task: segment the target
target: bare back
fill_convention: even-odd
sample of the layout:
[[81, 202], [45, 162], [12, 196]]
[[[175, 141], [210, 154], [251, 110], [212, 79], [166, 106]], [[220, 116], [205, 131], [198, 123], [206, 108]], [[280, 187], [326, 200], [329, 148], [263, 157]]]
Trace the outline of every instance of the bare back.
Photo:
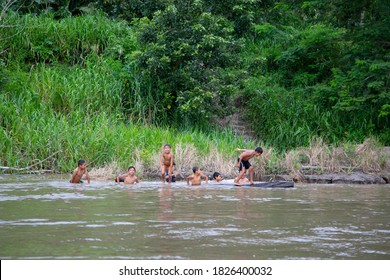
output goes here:
[[249, 150], [244, 152], [238, 157], [243, 161], [247, 161], [254, 157], [254, 155], [255, 157], [257, 153], [253, 150]]

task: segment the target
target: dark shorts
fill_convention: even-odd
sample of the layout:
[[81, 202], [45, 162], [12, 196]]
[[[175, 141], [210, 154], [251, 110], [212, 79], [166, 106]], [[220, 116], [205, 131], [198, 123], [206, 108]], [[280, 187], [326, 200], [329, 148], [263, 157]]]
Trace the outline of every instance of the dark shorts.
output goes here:
[[[176, 182], [176, 177], [173, 175], [172, 174], [171, 181], [172, 182]], [[166, 177], [166, 182], [170, 181], [169, 180], [169, 177]], [[168, 176], [168, 175], [167, 174], [167, 176]]]
[[[77, 183], [81, 184], [85, 182], [84, 181], [81, 180]], [[73, 183], [71, 181], [68, 182]]]
[[[240, 162], [239, 171], [241, 171], [244, 166], [246, 168], [244, 169], [249, 169], [249, 168], [251, 165], [249, 161], [242, 161]], [[238, 160], [239, 162], [239, 159]]]
[[[175, 182], [175, 178], [176, 179], [173, 171], [172, 172], [172, 177], [171, 178], [172, 182]], [[168, 171], [167, 169], [165, 172], [165, 175], [166, 177], [169, 176]], [[176, 166], [175, 162], [173, 162], [173, 166]], [[170, 178], [166, 178], [167, 183], [169, 179]]]

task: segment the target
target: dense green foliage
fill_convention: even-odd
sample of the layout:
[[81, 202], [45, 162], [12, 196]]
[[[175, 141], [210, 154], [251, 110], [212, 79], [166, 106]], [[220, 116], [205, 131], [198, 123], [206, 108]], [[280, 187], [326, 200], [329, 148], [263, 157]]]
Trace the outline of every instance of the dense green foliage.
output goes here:
[[[135, 110], [143, 101], [138, 101], [140, 86], [136, 86], [139, 81], [127, 72], [129, 65], [121, 61], [123, 54], [135, 49], [137, 42], [131, 29], [122, 22], [114, 22], [99, 14], [58, 20], [46, 16], [18, 15], [10, 12], [8, 19], [12, 28], [4, 29], [3, 36], [13, 39], [1, 41], [7, 53], [1, 62], [8, 67], [2, 68], [1, 95], [0, 94], [1, 152], [2, 164], [12, 166], [26, 166], [36, 159], [44, 159], [59, 151], [60, 153], [41, 164], [41, 169], [52, 168], [63, 171], [71, 170], [78, 158], [86, 158], [91, 165], [99, 166], [115, 161], [125, 166], [141, 157], [147, 168], [153, 166], [152, 158], [159, 153], [161, 145], [167, 142], [171, 143], [196, 144], [196, 148], [203, 153], [207, 153], [212, 145], [217, 146], [221, 152], [227, 152], [231, 149], [230, 142], [242, 147], [242, 140], [234, 138], [226, 132], [204, 134], [195, 129], [178, 134], [166, 128], [157, 129], [153, 126], [138, 125], [131, 120], [137, 116], [146, 122], [145, 112], [140, 108], [137, 114]], [[34, 26], [39, 32], [33, 32], [25, 26]], [[127, 108], [131, 108], [132, 114], [127, 112]]]
[[[246, 67], [251, 70], [251, 76], [247, 81], [246, 93], [249, 109], [247, 113], [259, 135], [270, 140], [274, 145], [288, 147], [307, 144], [313, 136], [320, 136], [329, 142], [334, 143], [346, 140], [359, 142], [369, 135], [379, 136], [383, 144], [389, 144], [389, 100], [389, 55], [388, 51], [390, 39], [388, 31], [389, 21], [389, 7], [385, 5], [385, 1], [355, 1], [353, 5], [347, 1], [307, 1], [293, 5], [280, 5], [274, 10], [290, 16], [286, 22], [275, 19], [254, 26], [258, 37], [251, 40], [245, 53], [248, 57]], [[298, 16], [306, 20], [297, 20]]]
[[84, 157], [97, 166], [116, 160], [126, 165], [132, 149], [137, 148], [148, 161], [164, 142], [195, 143], [200, 151], [208, 151], [209, 145], [214, 144], [227, 153], [237, 145], [257, 145], [232, 136], [226, 131], [216, 132], [215, 123], [219, 119], [237, 112], [254, 131], [260, 142], [281, 150], [306, 145], [315, 137], [321, 137], [329, 143], [338, 143], [343, 141], [360, 142], [373, 135], [384, 145], [390, 145], [390, 102], [389, 83], [390, 63], [389, 59], [390, 35], [388, 31], [390, 24], [389, 7], [384, 0], [332, 1], [266, 1], [244, 0], [214, 1], [203, 0], [177, 1], [172, 0], [146, 1], [135, 0], [61, 1], [2, 1], [0, 21], [0, 157], [3, 165], [16, 166], [28, 165], [34, 159], [42, 159], [58, 151], [63, 151], [46, 166], [67, 171], [79, 157]]

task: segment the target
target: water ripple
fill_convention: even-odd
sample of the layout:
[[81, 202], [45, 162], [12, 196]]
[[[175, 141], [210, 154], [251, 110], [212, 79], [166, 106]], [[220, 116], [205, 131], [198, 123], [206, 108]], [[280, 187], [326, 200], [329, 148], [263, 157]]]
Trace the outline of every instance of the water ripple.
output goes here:
[[80, 224], [84, 224], [87, 222], [83, 221], [50, 221], [46, 219], [27, 219], [23, 220], [19, 220], [11, 221], [0, 220], [0, 225], [4, 225], [23, 226], [41, 226], [60, 225], [67, 225]]
[[32, 195], [19, 196], [5, 195], [0, 195], [0, 202], [3, 201], [20, 201], [28, 199], [45, 200], [56, 200], [60, 199], [64, 200], [75, 199], [101, 199], [104, 197], [93, 196], [89, 196], [84, 194], [76, 193], [51, 193], [53, 194]]

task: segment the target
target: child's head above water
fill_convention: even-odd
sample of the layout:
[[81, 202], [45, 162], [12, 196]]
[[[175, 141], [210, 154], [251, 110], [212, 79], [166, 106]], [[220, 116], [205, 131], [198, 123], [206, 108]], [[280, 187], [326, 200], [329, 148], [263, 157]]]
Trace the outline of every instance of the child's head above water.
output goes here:
[[217, 181], [218, 182], [220, 182], [222, 179], [221, 174], [218, 172], [214, 172], [213, 177], [213, 179]]
[[134, 166], [129, 166], [128, 170], [129, 172], [132, 168], [135, 172], [136, 170]]

